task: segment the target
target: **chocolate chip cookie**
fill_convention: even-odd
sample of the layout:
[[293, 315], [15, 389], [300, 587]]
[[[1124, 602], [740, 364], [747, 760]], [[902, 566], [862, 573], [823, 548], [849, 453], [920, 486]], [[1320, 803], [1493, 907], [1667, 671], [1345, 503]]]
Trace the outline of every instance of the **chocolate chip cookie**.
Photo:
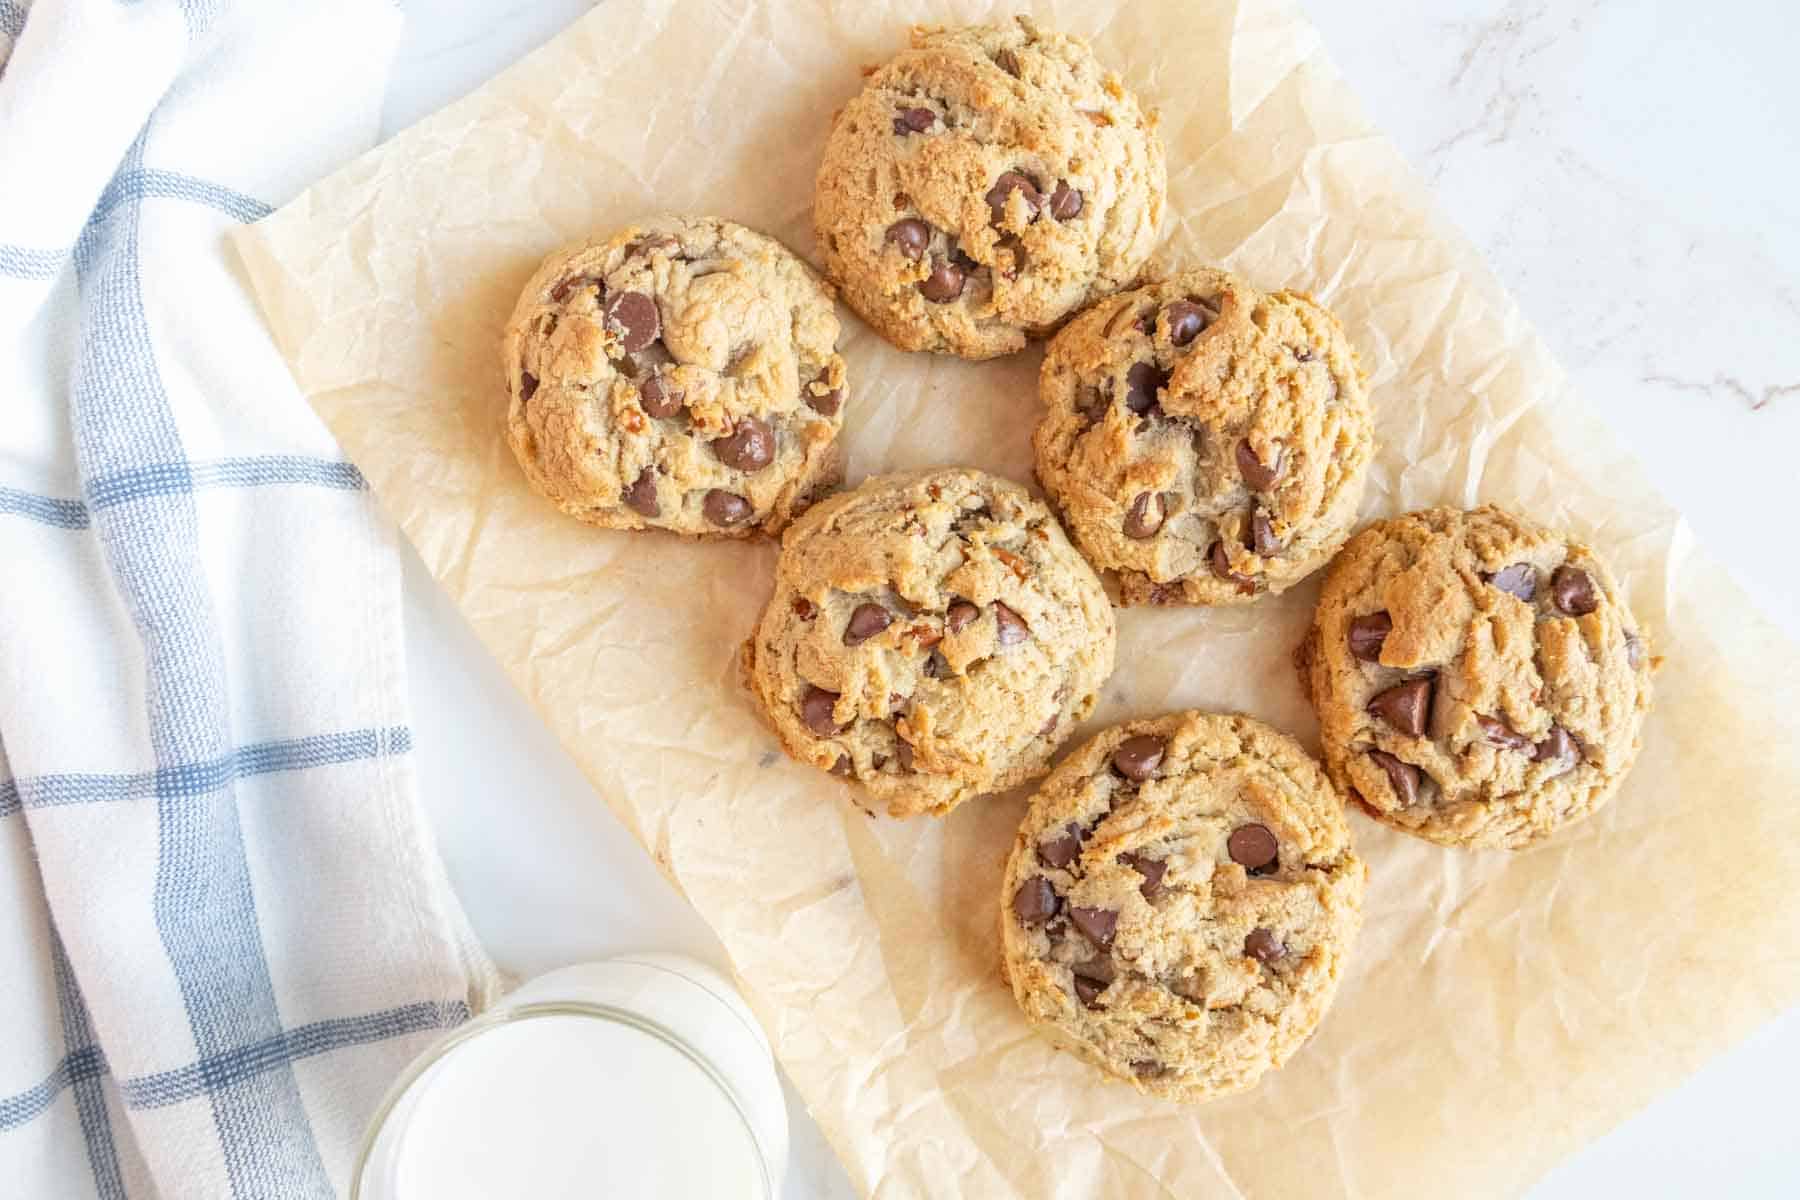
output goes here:
[[838, 474], [833, 445], [842, 423], [846, 389], [845, 365], [834, 347], [840, 331], [831, 293], [803, 262], [771, 238], [717, 218], [666, 217], [551, 253], [526, 285], [504, 335], [504, 365], [511, 395], [507, 438], [532, 485], [570, 516], [603, 527], [735, 537], [777, 532]]
[[1320, 767], [1295, 740], [1247, 717], [1189, 712], [1114, 726], [1073, 753], [1044, 781], [1021, 825], [1004, 875], [1001, 921], [1005, 971], [1018, 1004], [1053, 1040], [1145, 1092], [1182, 1100], [1201, 1100], [1247, 1088], [1294, 1053], [1320, 1022], [1333, 997], [1360, 923], [1367, 868], [1353, 851], [1340, 799]]
[[872, 74], [861, 92], [835, 118], [817, 179], [814, 221], [829, 273], [859, 315], [901, 349], [945, 351], [976, 360], [1016, 351], [1086, 303], [1131, 281], [1151, 251], [1165, 202], [1166, 168], [1155, 120], [1079, 38], [1046, 31], [1022, 16], [1009, 27], [914, 31], [911, 48]]
[[1436, 508], [1376, 523], [1353, 538], [1328, 573], [1310, 633], [1296, 657], [1320, 719], [1326, 759], [1334, 780], [1377, 818], [1399, 829], [1448, 845], [1522, 848], [1593, 812], [1612, 796], [1639, 751], [1641, 729], [1651, 701], [1652, 658], [1647, 639], [1605, 564], [1587, 547], [1496, 507], [1471, 510]]
[[1039, 380], [1044, 411], [1034, 435], [1037, 475], [1089, 561], [1117, 577], [1122, 603], [1236, 604], [1284, 590], [1326, 563], [1347, 538], [1361, 498], [1374, 448], [1370, 407], [1355, 354], [1336, 318], [1305, 295], [1289, 292], [1266, 294], [1222, 270], [1196, 269], [1144, 288], [1106, 298], [1071, 322], [1050, 342]]
[[743, 677], [789, 755], [861, 784], [895, 816], [946, 812], [969, 797], [1014, 786], [1043, 774], [1053, 751], [1092, 709], [1114, 662], [1116, 625], [1102, 586], [1045, 507], [1018, 485], [968, 468], [877, 477], [812, 509], [785, 534], [772, 599], [742, 651]]

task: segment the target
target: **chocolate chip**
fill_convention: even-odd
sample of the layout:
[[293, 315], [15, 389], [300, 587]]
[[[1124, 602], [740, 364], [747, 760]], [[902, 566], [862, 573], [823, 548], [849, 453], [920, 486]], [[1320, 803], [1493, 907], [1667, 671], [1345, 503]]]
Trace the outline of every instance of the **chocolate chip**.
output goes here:
[[1067, 181], [1059, 180], [1050, 198], [1049, 210], [1053, 218], [1059, 221], [1068, 221], [1080, 214], [1084, 205], [1084, 197], [1082, 192], [1071, 187]]
[[741, 524], [753, 514], [752, 506], [744, 497], [719, 489], [711, 489], [705, 495], [702, 506], [703, 514], [710, 523], [723, 528]]
[[1257, 927], [1248, 934], [1244, 943], [1244, 953], [1266, 965], [1271, 964], [1285, 957], [1287, 950], [1271, 930], [1265, 927]]
[[1021, 64], [1016, 52], [1010, 48], [1003, 48], [995, 53], [994, 60], [997, 66], [1008, 74], [1018, 78], [1021, 74]]
[[654, 418], [671, 418], [683, 410], [684, 392], [665, 376], [659, 373], [651, 375], [640, 384], [640, 402], [646, 413]]
[[1245, 868], [1247, 872], [1254, 874], [1272, 871], [1278, 867], [1279, 845], [1276, 836], [1266, 826], [1259, 824], [1247, 824], [1234, 829], [1227, 839], [1227, 851], [1231, 860]]
[[1412, 736], [1422, 736], [1425, 732], [1431, 706], [1434, 676], [1423, 676], [1405, 681], [1376, 694], [1368, 703], [1367, 711], [1372, 715], [1382, 718], [1397, 729]]
[[1102, 950], [1110, 949], [1114, 938], [1119, 914], [1115, 910], [1091, 907], [1071, 906], [1069, 910], [1070, 921], [1089, 941]]
[[934, 679], [941, 679], [949, 676], [951, 672], [948, 662], [939, 651], [933, 650], [928, 657], [922, 669], [925, 676]]
[[1350, 652], [1357, 659], [1368, 662], [1378, 662], [1382, 647], [1393, 626], [1390, 614], [1384, 610], [1352, 619], [1348, 626], [1347, 641]]
[[829, 772], [835, 776], [848, 777], [851, 773], [851, 760], [848, 755], [841, 755]]
[[1267, 558], [1278, 554], [1283, 546], [1276, 536], [1270, 519], [1265, 511], [1259, 507], [1253, 511], [1249, 524], [1251, 535], [1250, 548], [1258, 555]]
[[1150, 778], [1155, 774], [1167, 750], [1167, 740], [1156, 735], [1144, 734], [1128, 738], [1115, 749], [1111, 760], [1113, 768], [1127, 779], [1140, 782]]
[[801, 714], [804, 725], [820, 736], [831, 736], [841, 732], [844, 727], [837, 723], [834, 714], [834, 707], [840, 697], [839, 693], [831, 692], [813, 685], [809, 685], [801, 700]]
[[1099, 997], [1108, 985], [1075, 974], [1072, 980], [1075, 993], [1085, 1007], [1092, 1009], [1100, 1007], [1097, 1002]]
[[1210, 569], [1215, 576], [1223, 580], [1234, 583], [1241, 594], [1252, 594], [1256, 589], [1256, 582], [1252, 577], [1238, 573], [1232, 569], [1229, 553], [1223, 540], [1213, 542], [1208, 555]]
[[1011, 646], [1024, 642], [1029, 635], [1029, 628], [1026, 622], [1013, 610], [1002, 602], [996, 601], [993, 607], [996, 623], [996, 642], [1003, 647]]
[[645, 517], [652, 518], [659, 516], [660, 510], [656, 484], [656, 474], [654, 468], [646, 467], [631, 485], [625, 489], [622, 498], [625, 505]]
[[1174, 301], [1163, 309], [1163, 314], [1171, 341], [1176, 345], [1186, 345], [1205, 329], [1212, 315], [1202, 306], [1187, 300]]
[[1147, 1079], [1160, 1078], [1169, 1074], [1171, 1070], [1166, 1064], [1153, 1060], [1133, 1060], [1129, 1065], [1136, 1076]]
[[893, 621], [893, 614], [881, 605], [873, 603], [863, 603], [856, 607], [849, 618], [843, 638], [844, 644], [850, 646], [858, 645], [886, 629]]
[[1047, 866], [1055, 868], [1066, 868], [1079, 856], [1082, 840], [1082, 830], [1079, 824], [1070, 821], [1058, 836], [1039, 842], [1036, 850], [1039, 860]]
[[573, 276], [560, 281], [551, 292], [551, 299], [558, 303], [564, 303], [577, 288], [595, 284], [598, 282], [588, 276]]
[[1422, 771], [1416, 766], [1406, 763], [1389, 753], [1378, 749], [1370, 749], [1367, 754], [1387, 774], [1390, 784], [1402, 807], [1409, 807], [1417, 802], [1422, 781]]
[[929, 277], [918, 284], [918, 290], [929, 301], [936, 303], [947, 303], [958, 299], [964, 290], [966, 276], [964, 269], [955, 263], [938, 259]]
[[1071, 966], [1072, 981], [1077, 995], [1085, 1006], [1091, 1008], [1098, 1007], [1096, 1000], [1117, 977], [1117, 968], [1110, 955], [1102, 954], [1086, 962]]
[[1165, 519], [1163, 498], [1156, 493], [1144, 492], [1134, 498], [1124, 522], [1123, 530], [1127, 537], [1137, 540], [1144, 540], [1152, 537], [1159, 531]]
[[1591, 577], [1585, 571], [1566, 565], [1556, 568], [1552, 575], [1551, 586], [1552, 600], [1557, 609], [1570, 616], [1582, 616], [1591, 613], [1598, 607], [1599, 597]]
[[539, 381], [537, 377], [529, 372], [521, 371], [520, 396], [522, 401], [529, 401], [538, 389]]
[[644, 349], [659, 337], [661, 332], [660, 317], [656, 303], [651, 297], [639, 292], [622, 292], [609, 299], [605, 307], [606, 327], [620, 338], [622, 348], [627, 354]]
[[678, 239], [670, 235], [651, 235], [638, 240], [629, 247], [629, 254], [636, 257], [647, 257], [659, 251], [666, 255], [677, 253], [681, 248]]
[[1034, 876], [1022, 883], [1016, 891], [1012, 901], [1013, 913], [1025, 925], [1042, 924], [1056, 913], [1058, 905], [1058, 898], [1049, 880], [1041, 876]]
[[905, 218], [889, 226], [884, 236], [886, 242], [898, 248], [907, 259], [916, 262], [920, 260], [928, 247], [931, 236], [931, 226], [922, 220], [914, 218]]
[[1486, 581], [1498, 589], [1526, 602], [1532, 601], [1535, 595], [1537, 580], [1536, 570], [1529, 562], [1518, 562], [1503, 568], [1487, 576]]
[[725, 465], [744, 472], [755, 472], [767, 467], [775, 457], [776, 441], [774, 431], [767, 422], [752, 416], [744, 416], [738, 420], [731, 434], [711, 442], [712, 451]]
[[951, 262], [962, 269], [966, 274], [973, 273], [980, 269], [980, 263], [959, 246], [954, 249], [951, 254]]
[[1157, 405], [1157, 394], [1169, 381], [1169, 373], [1161, 371], [1151, 363], [1140, 362], [1132, 364], [1127, 373], [1127, 391], [1125, 399], [1126, 406], [1134, 413], [1141, 415], [1146, 414]]
[[893, 132], [899, 136], [928, 131], [936, 120], [936, 115], [931, 109], [922, 107], [909, 107], [898, 110], [893, 122]]
[[1027, 212], [1027, 222], [1034, 222], [1038, 217], [1043, 202], [1043, 198], [1034, 180], [1021, 172], [1007, 171], [1001, 175], [986, 195], [985, 199], [990, 208], [992, 221], [998, 225], [1005, 217], [1009, 195], [1017, 191], [1023, 199]]
[[895, 756], [903, 772], [910, 772], [914, 771], [915, 751], [911, 744], [903, 738], [896, 738]]
[[961, 600], [951, 603], [946, 615], [946, 627], [949, 634], [959, 633], [979, 616], [979, 609], [974, 604]]
[[1134, 869], [1143, 877], [1139, 890], [1146, 901], [1152, 902], [1165, 891], [1163, 881], [1167, 870], [1166, 860], [1154, 859], [1135, 853], [1127, 853], [1120, 856], [1120, 860]]
[[1476, 715], [1475, 719], [1485, 738], [1488, 742], [1500, 748], [1518, 751], [1530, 750], [1534, 748], [1530, 739], [1518, 733], [1502, 720], [1482, 715]]
[[[841, 407], [844, 396], [843, 388], [832, 388], [822, 393], [816, 392], [809, 386], [803, 390], [803, 396], [807, 405], [822, 415], [829, 417], [837, 414]], [[825, 377], [821, 376], [815, 383], [826, 383]]]
[[1275, 451], [1273, 463], [1265, 465], [1246, 438], [1239, 442], [1236, 451], [1236, 461], [1241, 476], [1252, 490], [1266, 491], [1281, 477], [1283, 464], [1283, 454], [1278, 446]]
[[1566, 729], [1559, 725], [1553, 725], [1546, 738], [1535, 747], [1534, 761], [1559, 763], [1565, 771], [1579, 764], [1585, 756], [1579, 744]]
[[816, 617], [818, 609], [810, 600], [803, 597], [797, 597], [792, 604], [792, 610], [802, 621], [811, 621]]
[[1627, 634], [1625, 641], [1627, 659], [1633, 670], [1642, 667], [1646, 657], [1645, 645], [1641, 637], [1635, 634]]
[[1102, 418], [1110, 403], [1104, 394], [1097, 388], [1085, 384], [1079, 391], [1074, 405], [1075, 411], [1082, 416], [1086, 424], [1090, 426], [1099, 422]]

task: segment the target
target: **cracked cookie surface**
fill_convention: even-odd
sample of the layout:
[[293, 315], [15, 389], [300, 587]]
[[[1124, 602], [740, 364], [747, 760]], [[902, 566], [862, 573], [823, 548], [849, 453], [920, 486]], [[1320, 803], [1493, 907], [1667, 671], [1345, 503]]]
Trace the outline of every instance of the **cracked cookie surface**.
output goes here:
[[1653, 662], [1648, 641], [1606, 565], [1589, 548], [1496, 507], [1465, 511], [1439, 507], [1376, 523], [1353, 538], [1327, 574], [1311, 631], [1296, 657], [1319, 717], [1327, 763], [1335, 781], [1381, 821], [1441, 844], [1515, 848], [1526, 846], [1593, 812], [1613, 795], [1638, 753], [1643, 722], [1651, 703]]
[[1007, 865], [1000, 899], [1004, 966], [1013, 994], [1027, 1017], [1057, 1042], [1142, 1091], [1179, 1100], [1200, 1100], [1246, 1089], [1297, 1051], [1328, 1009], [1359, 926], [1367, 870], [1353, 850], [1341, 802], [1322, 769], [1295, 740], [1247, 717], [1189, 711], [1112, 727], [1073, 753], [1045, 780], [1026, 812]]
[[844, 362], [834, 349], [840, 331], [831, 293], [803, 262], [770, 237], [718, 218], [664, 217], [553, 252], [528, 282], [506, 330], [503, 354], [510, 394], [507, 439], [533, 487], [569, 515], [598, 526], [627, 529], [659, 528], [686, 535], [742, 537], [777, 532], [838, 476], [833, 444], [842, 424], [846, 383]]
[[1159, 283], [1104, 299], [1069, 324], [1051, 341], [1039, 378], [1043, 413], [1034, 434], [1037, 476], [1089, 561], [1117, 577], [1122, 603], [1235, 604], [1282, 591], [1324, 565], [1347, 538], [1358, 511], [1374, 449], [1372, 415], [1355, 353], [1335, 317], [1307, 296], [1291, 292], [1263, 293], [1222, 270], [1194, 269]]
[[1023, 17], [1010, 26], [914, 31], [911, 47], [872, 74], [862, 91], [834, 119], [816, 184], [814, 222], [828, 272], [858, 314], [901, 349], [942, 351], [977, 359], [1016, 351], [1087, 303], [1130, 282], [1151, 252], [1165, 202], [1166, 166], [1154, 119], [1079, 38], [1043, 30]]
[[744, 680], [789, 755], [860, 784], [895, 816], [946, 812], [969, 797], [1014, 786], [1043, 774], [1053, 751], [1091, 710], [1115, 660], [1115, 620], [1099, 580], [1066, 538], [1047, 508], [1017, 484], [968, 468], [875, 477], [811, 510], [784, 535], [773, 595], [741, 654]]

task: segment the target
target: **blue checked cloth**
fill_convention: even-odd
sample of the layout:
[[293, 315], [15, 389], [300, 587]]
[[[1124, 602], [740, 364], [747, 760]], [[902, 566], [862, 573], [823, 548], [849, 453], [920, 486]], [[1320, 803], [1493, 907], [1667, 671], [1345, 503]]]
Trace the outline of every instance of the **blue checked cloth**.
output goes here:
[[362, 1130], [382, 1094], [408, 1059], [491, 997], [496, 979], [457, 906], [417, 802], [406, 713], [396, 533], [377, 513], [362, 479], [303, 404], [256, 314], [226, 235], [372, 142], [401, 14], [386, 0], [0, 0], [0, 1197], [323, 1197], [343, 1194]]

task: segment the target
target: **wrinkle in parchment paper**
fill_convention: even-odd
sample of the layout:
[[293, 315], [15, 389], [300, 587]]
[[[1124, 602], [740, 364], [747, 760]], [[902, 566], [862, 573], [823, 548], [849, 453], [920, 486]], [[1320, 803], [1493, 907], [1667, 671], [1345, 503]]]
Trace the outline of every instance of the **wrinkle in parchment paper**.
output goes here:
[[[864, 1193], [885, 1197], [1043, 1197], [1509, 1195], [1800, 994], [1799, 654], [1752, 611], [1609, 436], [1568, 396], [1562, 374], [1478, 257], [1434, 216], [1425, 188], [1368, 122], [1324, 57], [1317, 34], [1284, 0], [1089, 0], [1025, 5], [1045, 24], [1086, 33], [1161, 114], [1172, 174], [1162, 266], [1220, 262], [1262, 286], [1306, 288], [1338, 312], [1371, 373], [1380, 444], [1365, 516], [1436, 503], [1502, 502], [1574, 530], [1610, 558], [1666, 661], [1637, 771], [1602, 814], [1527, 853], [1452, 853], [1351, 818], [1372, 874], [1366, 928], [1335, 1007], [1310, 1045], [1253, 1093], [1189, 1109], [1141, 1097], [1049, 1047], [1025, 1028], [997, 974], [997, 880], [1024, 797], [968, 803], [944, 821], [865, 818], [837, 781], [779, 757], [734, 684], [733, 655], [768, 590], [774, 549], [591, 531], [531, 495], [505, 447], [497, 342], [519, 286], [554, 245], [659, 211], [717, 213], [770, 232], [813, 259], [809, 195], [829, 116], [904, 39], [908, 23], [1000, 20], [1011, 8], [967, 2], [611, 0], [507, 74], [312, 189], [239, 240], [270, 322], [302, 386], [470, 621], [611, 805], [718, 932], [784, 1064]], [[1027, 479], [1038, 350], [987, 365], [900, 354], [847, 320], [849, 473], [962, 461]], [[1242, 610], [1124, 612], [1117, 671], [1090, 726], [1183, 706], [1246, 710], [1311, 740], [1317, 734], [1287, 659], [1317, 592], [1314, 584]]]

